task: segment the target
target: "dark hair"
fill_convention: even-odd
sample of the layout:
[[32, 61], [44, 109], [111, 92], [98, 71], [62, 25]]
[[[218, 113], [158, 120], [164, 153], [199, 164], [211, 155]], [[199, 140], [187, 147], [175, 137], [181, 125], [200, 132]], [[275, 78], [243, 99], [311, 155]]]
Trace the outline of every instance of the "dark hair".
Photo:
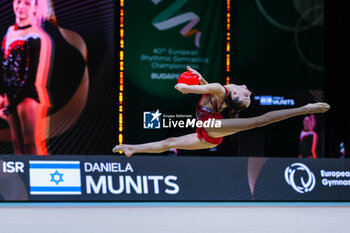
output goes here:
[[229, 95], [227, 99], [225, 101], [226, 106], [227, 104], [226, 113], [227, 115], [232, 118], [236, 118], [238, 117], [238, 113], [242, 111], [247, 108], [247, 106], [243, 104], [243, 102], [237, 97], [233, 98]]

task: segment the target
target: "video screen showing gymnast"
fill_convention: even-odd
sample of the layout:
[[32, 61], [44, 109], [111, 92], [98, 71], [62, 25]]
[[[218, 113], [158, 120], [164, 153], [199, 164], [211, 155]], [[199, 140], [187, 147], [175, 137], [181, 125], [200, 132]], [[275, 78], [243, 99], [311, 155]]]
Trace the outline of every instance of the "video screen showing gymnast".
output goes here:
[[[0, 29], [2, 44], [0, 56], [0, 154], [7, 154], [47, 155], [56, 154], [107, 154], [98, 145], [105, 143], [111, 147], [114, 143], [112, 128], [106, 122], [111, 122], [113, 115], [113, 107], [106, 107], [107, 114], [103, 111], [96, 111], [96, 107], [101, 106], [98, 99], [111, 94], [115, 88], [113, 76], [114, 63], [112, 59], [105, 61], [104, 57], [110, 57], [113, 49], [109, 42], [113, 40], [112, 33], [113, 10], [108, 7], [114, 4], [111, 0], [86, 2], [82, 0], [74, 0], [67, 2], [52, 0], [14, 0], [3, 3], [0, 16], [3, 20]], [[93, 137], [83, 137], [89, 129], [90, 122], [96, 119], [102, 119], [98, 123], [111, 130], [104, 131], [109, 135], [110, 140], [98, 140]], [[86, 15], [81, 16], [78, 7], [85, 4]], [[103, 103], [107, 106], [112, 106], [113, 98]], [[106, 15], [110, 20], [105, 22], [101, 15]], [[105, 116], [109, 120], [103, 120]]]
[[[53, 1], [49, 0], [13, 0], [12, 5], [15, 21], [13, 25], [9, 26], [3, 39], [1, 52], [0, 103], [1, 107], [0, 117], [8, 123], [9, 127], [1, 130], [2, 137], [10, 136], [3, 141], [13, 141], [13, 154], [20, 154], [45, 155], [49, 154], [47, 140], [61, 134], [75, 122], [80, 114], [73, 114], [77, 109], [81, 112], [84, 106], [81, 102], [86, 101], [88, 85], [88, 75], [86, 67], [87, 55], [87, 50], [83, 39], [75, 32], [59, 27], [55, 14]], [[72, 98], [70, 102], [80, 102], [77, 104], [70, 104], [70, 107], [65, 107], [63, 103], [69, 101], [70, 95], [66, 97], [64, 93], [70, 93], [71, 85], [79, 84], [81, 79], [85, 80], [83, 89], [78, 97]], [[57, 118], [64, 118], [67, 112], [76, 116], [64, 123]], [[61, 73], [68, 69], [70, 70], [69, 75]], [[63, 61], [67, 55], [70, 62]], [[66, 91], [62, 92], [62, 81]]]
[[9, 27], [6, 34], [3, 39], [1, 52], [0, 99], [0, 117], [8, 122], [13, 143], [15, 154], [37, 154], [35, 139], [35, 124], [38, 105], [40, 102], [38, 93], [35, 84], [39, 61], [41, 46], [41, 34], [38, 28], [33, 25], [34, 18], [37, 12], [37, 1], [31, 0], [21, 1], [13, 0], [13, 11], [15, 15], [15, 24]]

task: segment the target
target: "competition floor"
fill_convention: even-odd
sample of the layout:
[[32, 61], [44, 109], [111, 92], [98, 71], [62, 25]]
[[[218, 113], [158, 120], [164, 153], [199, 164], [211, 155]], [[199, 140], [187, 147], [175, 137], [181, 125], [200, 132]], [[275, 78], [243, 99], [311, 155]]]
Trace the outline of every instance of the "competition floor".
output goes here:
[[0, 233], [17, 233], [21, 232], [30, 233], [68, 233], [72, 232], [95, 233], [103, 232], [124, 233], [222, 233], [242, 232], [247, 233], [254, 232], [265, 233], [293, 233], [305, 232], [310, 233], [330, 233], [334, 232], [341, 233], [349, 232], [350, 202], [295, 203], [273, 202], [252, 203], [240, 202], [208, 202], [195, 203], [191, 202], [153, 203], [117, 203], [113, 202], [101, 203], [90, 202], [88, 203], [0, 203]]

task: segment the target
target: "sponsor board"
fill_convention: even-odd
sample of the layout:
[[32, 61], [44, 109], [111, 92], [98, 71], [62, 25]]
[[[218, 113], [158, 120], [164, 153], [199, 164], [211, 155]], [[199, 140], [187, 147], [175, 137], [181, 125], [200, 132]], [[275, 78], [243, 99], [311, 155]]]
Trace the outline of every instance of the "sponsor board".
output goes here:
[[[0, 156], [0, 199], [4, 201], [8, 200], [51, 201], [179, 201], [248, 201], [252, 200], [271, 201], [320, 201], [325, 200], [332, 201], [337, 200], [348, 201], [350, 196], [350, 162], [346, 160], [328, 159], [303, 159], [259, 158], [249, 157], [243, 158], [221, 157], [164, 157], [146, 156], [129, 158], [105, 156], [52, 156], [48, 158], [35, 156]], [[19, 195], [27, 199], [18, 199]]]

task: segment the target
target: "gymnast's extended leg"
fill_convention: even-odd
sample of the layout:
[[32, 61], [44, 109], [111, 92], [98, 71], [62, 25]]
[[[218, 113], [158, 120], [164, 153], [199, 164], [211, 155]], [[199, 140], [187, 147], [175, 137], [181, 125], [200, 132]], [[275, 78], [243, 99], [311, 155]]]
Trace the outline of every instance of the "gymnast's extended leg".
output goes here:
[[[322, 113], [326, 111], [330, 108], [328, 104], [324, 103], [318, 103], [314, 104], [309, 104], [301, 107], [272, 111], [257, 117], [247, 118], [239, 118], [218, 120], [222, 123], [220, 128], [206, 128], [206, 130], [211, 137], [216, 138], [234, 134], [238, 132], [264, 126], [269, 124], [287, 119], [295, 116], [316, 113]], [[197, 134], [194, 133], [183, 136], [170, 138], [160, 141], [142, 144], [132, 145], [127, 144], [123, 145], [118, 145], [113, 148], [113, 152], [117, 152], [122, 151], [128, 157], [135, 153], [160, 153], [168, 150], [172, 148], [191, 150], [212, 148], [217, 145], [209, 143], [202, 139], [198, 139]]]
[[35, 141], [35, 131], [36, 117], [38, 105], [38, 103], [34, 100], [30, 98], [25, 98], [17, 107], [18, 116], [21, 123], [21, 127], [23, 139], [24, 153], [27, 154], [36, 155], [37, 151]]
[[134, 145], [128, 144], [118, 145], [113, 148], [113, 152], [117, 152], [122, 151], [128, 157], [135, 153], [161, 153], [169, 150], [173, 148], [180, 149], [192, 150], [212, 148], [217, 145], [212, 144], [198, 138], [196, 133], [190, 134], [178, 137], [173, 137], [160, 141]]
[[260, 127], [280, 121], [293, 117], [301, 115], [304, 115], [316, 113], [323, 113], [330, 109], [330, 107], [328, 104], [319, 102], [321, 103], [308, 104], [302, 107], [271, 111], [260, 116], [248, 118], [240, 118], [226, 119], [220, 120], [222, 124], [220, 128], [206, 128], [206, 130], [210, 136], [216, 138], [234, 134], [238, 132], [255, 128]]

